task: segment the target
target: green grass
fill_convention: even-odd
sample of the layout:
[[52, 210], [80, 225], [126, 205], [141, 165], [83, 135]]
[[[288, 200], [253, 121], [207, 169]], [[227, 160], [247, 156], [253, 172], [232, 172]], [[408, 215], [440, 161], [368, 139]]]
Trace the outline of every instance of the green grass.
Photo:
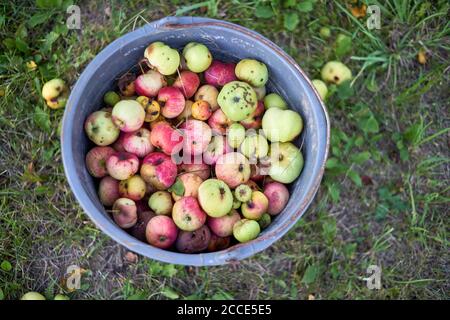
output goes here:
[[[447, 1], [390, 0], [377, 2], [381, 7], [381, 30], [367, 30], [364, 19], [355, 19], [342, 1], [205, 1], [202, 6], [193, 6], [184, 1], [160, 2], [133, 0], [126, 7], [118, 1], [78, 1], [82, 15], [82, 32], [68, 30], [64, 25], [67, 15], [63, 7], [38, 8], [34, 1], [0, 5], [0, 140], [0, 298], [14, 299], [31, 290], [42, 292], [49, 298], [64, 290], [61, 281], [69, 265], [77, 264], [86, 270], [82, 277], [82, 289], [68, 294], [78, 299], [206, 298], [308, 299], [312, 295], [317, 299], [389, 299], [448, 299], [449, 285], [448, 226], [449, 186], [449, 79], [448, 70], [450, 33]], [[186, 15], [204, 15], [235, 22], [256, 30], [273, 40], [294, 57], [311, 78], [318, 78], [324, 62], [338, 58], [347, 64], [356, 76], [353, 82], [339, 87], [331, 86], [327, 103], [332, 123], [331, 153], [322, 187], [308, 212], [289, 233], [269, 249], [235, 265], [207, 268], [179, 267], [139, 257], [137, 264], [124, 261], [126, 250], [98, 231], [76, 202], [65, 179], [60, 155], [59, 126], [63, 111], [47, 109], [40, 97], [41, 86], [46, 81], [58, 75], [73, 85], [88, 62], [105, 46], [118, 37], [152, 20], [176, 13]], [[366, 268], [373, 263], [382, 267], [382, 289], [370, 290], [365, 286]], [[415, 57], [421, 48], [427, 53], [427, 65], [420, 65]], [[331, 28], [331, 38], [322, 38], [318, 32], [324, 26]], [[336, 43], [337, 34], [343, 34], [351, 39]], [[36, 71], [26, 68], [29, 61], [37, 63]]]

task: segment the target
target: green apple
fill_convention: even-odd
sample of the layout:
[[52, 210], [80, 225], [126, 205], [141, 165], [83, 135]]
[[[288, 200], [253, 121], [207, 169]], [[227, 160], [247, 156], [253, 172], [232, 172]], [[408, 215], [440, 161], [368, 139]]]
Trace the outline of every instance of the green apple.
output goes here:
[[233, 124], [229, 126], [228, 130], [227, 139], [229, 145], [233, 148], [238, 148], [244, 140], [245, 138], [245, 130], [244, 126], [239, 123], [233, 123]]
[[275, 93], [270, 93], [264, 97], [264, 105], [266, 109], [273, 108], [271, 107], [276, 107], [280, 109], [287, 109], [288, 107], [286, 101], [279, 95]]
[[173, 205], [172, 197], [170, 193], [166, 191], [157, 191], [151, 195], [148, 201], [148, 204], [151, 210], [155, 212], [155, 214], [160, 215], [170, 215], [172, 211]]
[[227, 214], [231, 211], [233, 204], [233, 196], [230, 189], [226, 183], [220, 180], [216, 179], [208, 179], [203, 182], [200, 186], [198, 190], [198, 199], [201, 207], [209, 216], [214, 217], [219, 217], [223, 216]]
[[180, 64], [180, 56], [177, 50], [173, 49], [167, 45], [162, 42], [154, 42], [147, 47], [144, 53], [145, 57], [153, 67], [157, 69], [157, 71], [163, 75], [170, 75], [174, 74], [177, 70]]
[[229, 119], [233, 121], [241, 121], [249, 117], [252, 113], [257, 107], [257, 97], [255, 92], [252, 87], [248, 84], [244, 82], [238, 81], [233, 81], [226, 84], [221, 90], [219, 94], [217, 99], [218, 103], [222, 110]]
[[192, 72], [199, 73], [205, 71], [211, 65], [212, 61], [212, 56], [208, 48], [203, 44], [195, 42], [190, 42], [184, 47], [183, 52], [183, 56], [185, 60], [187, 68]]
[[259, 234], [261, 229], [257, 221], [253, 220], [246, 219], [242, 219], [238, 221], [233, 225], [233, 234], [236, 239], [241, 243], [250, 241], [256, 238]]
[[21, 300], [46, 300], [46, 298], [41, 294], [37, 292], [29, 292], [25, 294], [21, 297]]
[[267, 66], [263, 63], [257, 60], [253, 59], [242, 59], [236, 66], [235, 71], [236, 77], [240, 80], [244, 81], [255, 87], [262, 87], [267, 83], [268, 79], [268, 71]]
[[245, 155], [248, 159], [258, 158], [262, 158], [266, 156], [269, 148], [267, 140], [264, 136], [257, 134], [253, 134], [255, 135], [250, 135], [245, 138], [240, 147], [241, 153]]
[[57, 294], [54, 298], [54, 300], [70, 300], [70, 298], [68, 296], [60, 294]]
[[318, 91], [319, 95], [323, 101], [324, 100], [327, 98], [328, 89], [326, 85], [323, 81], [318, 79], [314, 79], [313, 81], [312, 79], [312, 83], [317, 91]]
[[291, 141], [298, 136], [301, 132], [303, 128], [303, 121], [300, 115], [296, 112], [292, 110], [283, 110], [275, 107], [267, 110], [264, 115], [262, 121], [262, 126], [264, 133], [269, 141], [274, 142], [286, 142]]
[[293, 182], [300, 174], [302, 170], [304, 163], [303, 156], [300, 150], [293, 144], [289, 142], [283, 143], [271, 143], [269, 155], [271, 160], [271, 164], [269, 170], [269, 176], [274, 180], [285, 184]]
[[336, 61], [331, 61], [327, 63], [326, 63], [322, 69], [321, 71], [321, 75], [322, 79], [326, 82], [334, 83], [339, 85], [341, 83], [352, 78], [352, 73], [350, 69], [344, 64], [342, 62]]
[[108, 91], [104, 96], [103, 101], [109, 106], [113, 106], [120, 101], [120, 95], [113, 91]]
[[257, 219], [257, 221], [260, 226], [260, 227], [262, 230], [269, 226], [271, 222], [271, 217], [268, 213], [264, 213], [258, 221]]
[[236, 200], [237, 200], [241, 202], [246, 202], [250, 200], [252, 196], [252, 190], [250, 186], [246, 184], [242, 184], [238, 186], [235, 188], [234, 193]]

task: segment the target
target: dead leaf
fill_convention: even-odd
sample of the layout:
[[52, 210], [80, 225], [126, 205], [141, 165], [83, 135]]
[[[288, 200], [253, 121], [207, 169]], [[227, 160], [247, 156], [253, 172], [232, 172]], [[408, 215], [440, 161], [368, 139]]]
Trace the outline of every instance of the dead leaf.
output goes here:
[[363, 4], [359, 4], [361, 5], [349, 5], [349, 9], [352, 15], [357, 18], [362, 18], [366, 16], [367, 12], [367, 5]]
[[417, 56], [417, 59], [420, 64], [425, 65], [427, 61], [427, 58], [426, 53], [424, 49], [420, 49]]

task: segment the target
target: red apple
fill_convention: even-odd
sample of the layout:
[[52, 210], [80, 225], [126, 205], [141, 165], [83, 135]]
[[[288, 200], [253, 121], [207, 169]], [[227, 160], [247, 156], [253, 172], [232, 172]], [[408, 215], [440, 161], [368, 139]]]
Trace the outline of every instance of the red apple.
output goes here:
[[139, 167], [139, 160], [136, 155], [130, 153], [124, 152], [116, 152], [109, 157], [106, 162], [106, 167], [109, 175], [118, 180], [125, 180], [131, 177], [138, 171]]
[[198, 88], [200, 83], [200, 80], [197, 74], [193, 72], [189, 71], [182, 71], [177, 78], [173, 84], [173, 86], [179, 89], [184, 95], [187, 99], [191, 98], [194, 95]]
[[172, 246], [175, 241], [177, 240], [178, 230], [175, 224], [171, 218], [167, 216], [159, 215], [151, 218], [147, 225], [146, 230], [146, 238], [149, 244], [159, 248], [166, 249]]
[[115, 153], [114, 149], [110, 147], [104, 146], [105, 147], [100, 146], [96, 146], [89, 151], [86, 155], [86, 166], [89, 173], [94, 177], [98, 178], [105, 177], [108, 173], [106, 167], [106, 161], [111, 155]]
[[232, 63], [226, 63], [216, 60], [214, 60], [208, 69], [204, 73], [206, 83], [212, 85], [216, 87], [223, 87], [226, 83], [237, 80], [235, 74], [235, 70], [236, 64]]
[[157, 95], [160, 89], [166, 85], [166, 81], [163, 75], [158, 72], [154, 70], [149, 70], [148, 72], [137, 77], [135, 81], [135, 90], [138, 95], [143, 96], [149, 97], [153, 97]]
[[160, 121], [154, 125], [151, 134], [151, 143], [156, 147], [160, 149], [167, 155], [172, 155], [179, 152], [182, 148], [183, 144], [183, 135], [179, 131], [175, 129], [168, 123], [164, 121]]
[[185, 106], [185, 99], [183, 94], [178, 88], [174, 87], [164, 87], [159, 90], [158, 97], [158, 102], [161, 108], [161, 114], [166, 118], [176, 118], [180, 114], [181, 114]]
[[158, 190], [165, 190], [169, 188], [175, 181], [177, 174], [177, 167], [170, 157], [163, 153], [159, 152], [153, 152], [146, 156], [143, 160], [142, 165], [140, 171], [141, 176], [145, 181], [153, 186]]
[[193, 120], [188, 120], [181, 125], [180, 128], [183, 132], [184, 139], [183, 150], [183, 154], [186, 153], [189, 155], [199, 155], [203, 153], [206, 149], [211, 140], [212, 134], [210, 127], [204, 122], [197, 120], [191, 119]]

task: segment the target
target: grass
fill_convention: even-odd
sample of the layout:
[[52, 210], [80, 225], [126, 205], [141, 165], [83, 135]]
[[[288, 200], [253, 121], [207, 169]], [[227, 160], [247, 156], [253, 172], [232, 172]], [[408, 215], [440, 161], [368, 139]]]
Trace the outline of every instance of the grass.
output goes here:
[[[63, 7], [39, 8], [40, 0], [11, 5], [6, 3], [0, 4], [0, 80], [0, 298], [15, 299], [30, 290], [42, 292], [49, 298], [66, 289], [60, 284], [69, 265], [80, 265], [84, 270], [81, 289], [68, 294], [75, 299], [136, 299], [155, 298], [218, 299], [241, 298], [270, 299], [448, 299], [449, 285], [448, 226], [449, 186], [449, 97], [448, 93], [449, 29], [447, 1], [392, 0], [370, 2], [381, 6], [381, 30], [367, 30], [364, 19], [354, 18], [343, 1], [206, 1], [199, 5], [191, 5], [184, 1], [160, 2], [133, 0], [126, 6], [117, 1], [77, 1], [81, 9], [82, 32], [68, 30], [64, 25], [67, 15]], [[59, 144], [59, 124], [64, 111], [47, 109], [40, 97], [40, 89], [45, 81], [59, 75], [72, 85], [88, 62], [104, 47], [119, 36], [152, 20], [174, 14], [210, 16], [235, 22], [256, 30], [273, 40], [294, 57], [311, 78], [318, 78], [323, 63], [338, 58], [347, 64], [356, 76], [351, 84], [330, 88], [331, 94], [327, 101], [332, 123], [331, 153], [322, 187], [308, 212], [289, 233], [269, 249], [235, 265], [207, 268], [184, 267], [161, 263], [139, 257], [137, 264], [125, 261], [126, 250], [102, 234], [92, 223], [77, 204], [64, 177]], [[368, 290], [364, 280], [369, 264], [382, 267], [381, 290]], [[421, 65], [415, 59], [420, 49], [426, 52], [427, 64]], [[332, 37], [322, 38], [319, 33], [320, 27], [330, 27]], [[351, 40], [336, 41], [338, 34], [342, 34]], [[54, 3], [70, 1], [46, 1]]]

